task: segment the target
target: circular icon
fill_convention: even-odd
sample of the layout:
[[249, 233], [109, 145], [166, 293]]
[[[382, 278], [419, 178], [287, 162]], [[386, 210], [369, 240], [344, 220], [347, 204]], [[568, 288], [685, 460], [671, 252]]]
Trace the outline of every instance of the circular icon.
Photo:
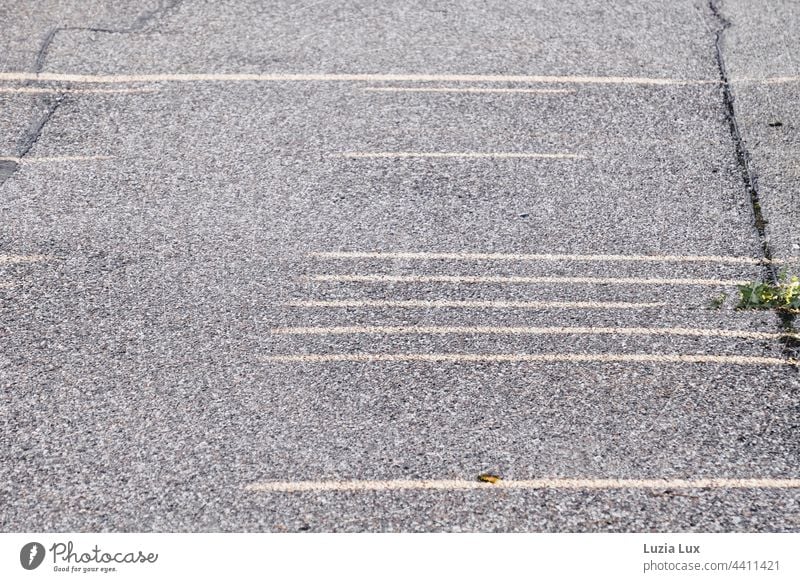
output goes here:
[[40, 566], [44, 559], [45, 555], [45, 549], [43, 545], [37, 542], [30, 542], [23, 546], [20, 553], [20, 562], [23, 568], [27, 570], [32, 570]]

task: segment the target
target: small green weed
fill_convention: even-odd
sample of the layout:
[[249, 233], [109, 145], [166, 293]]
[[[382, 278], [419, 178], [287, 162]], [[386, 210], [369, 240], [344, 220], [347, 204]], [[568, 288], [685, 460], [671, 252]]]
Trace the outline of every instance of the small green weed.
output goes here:
[[727, 298], [727, 293], [721, 293], [718, 297], [712, 298], [709, 302], [708, 309], [720, 309], [724, 303]]
[[789, 278], [782, 272], [779, 282], [775, 284], [764, 282], [756, 282], [739, 286], [740, 299], [737, 309], [774, 309], [794, 313], [800, 313], [800, 279], [796, 276]]

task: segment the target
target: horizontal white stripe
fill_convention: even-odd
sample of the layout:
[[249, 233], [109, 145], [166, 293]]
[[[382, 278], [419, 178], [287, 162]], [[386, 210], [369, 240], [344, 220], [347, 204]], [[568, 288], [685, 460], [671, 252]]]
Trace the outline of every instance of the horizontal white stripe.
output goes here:
[[632, 285], [681, 285], [722, 286], [745, 285], [751, 282], [743, 280], [696, 279], [688, 278], [671, 279], [661, 278], [556, 277], [496, 276], [412, 275], [365, 274], [367, 275], [316, 275], [304, 277], [303, 279], [320, 282], [352, 282], [375, 283], [395, 282], [400, 283], [489, 283], [512, 284], [609, 284]]
[[730, 83], [763, 84], [779, 84], [800, 83], [800, 76], [776, 76], [778, 77], [759, 78], [747, 77], [731, 78]]
[[567, 153], [543, 153], [521, 152], [345, 152], [337, 155], [339, 157], [357, 159], [382, 159], [405, 158], [474, 158], [525, 159], [582, 159], [585, 157], [580, 155]]
[[[463, 260], [522, 261], [571, 261], [594, 262], [709, 262], [739, 264], [767, 264], [766, 259], [748, 257], [702, 255], [631, 255], [609, 254], [537, 254], [515, 253], [460, 253], [438, 252], [392, 252], [370, 251], [335, 251], [331, 252], [311, 252], [309, 256], [318, 258], [341, 259], [357, 259], [362, 258], [392, 260], [447, 260], [458, 261]], [[787, 262], [798, 258], [790, 258], [782, 260], [773, 260], [774, 263]]]
[[0, 288], [11, 288], [14, 286], [13, 283], [5, 282], [0, 282]]
[[155, 92], [157, 89], [143, 88], [139, 89], [133, 88], [109, 89], [77, 89], [55, 88], [29, 87], [0, 87], [0, 93], [31, 94], [130, 94]]
[[438, 490], [483, 490], [514, 489], [531, 490], [544, 489], [548, 490], [611, 489], [657, 490], [668, 489], [789, 489], [800, 488], [800, 479], [780, 478], [711, 478], [689, 479], [603, 479], [581, 478], [546, 478], [527, 480], [508, 480], [502, 479], [494, 483], [483, 482], [476, 480], [363, 480], [337, 481], [269, 481], [250, 484], [243, 489], [253, 492], [284, 492], [367, 491]]
[[498, 362], [560, 363], [564, 362], [577, 363], [679, 363], [722, 364], [779, 366], [799, 364], [796, 360], [764, 357], [720, 355], [687, 354], [673, 355], [649, 354], [476, 354], [443, 353], [433, 354], [415, 353], [397, 354], [375, 353], [337, 353], [333, 354], [292, 354], [264, 356], [265, 361], [295, 363], [365, 362]]
[[18, 255], [0, 254], [0, 264], [19, 263], [35, 262], [47, 260], [51, 258], [50, 256], [42, 255]]
[[409, 308], [480, 308], [503, 309], [632, 309], [662, 307], [668, 305], [662, 302], [642, 303], [618, 302], [565, 301], [523, 301], [439, 300], [435, 301], [417, 300], [308, 300], [306, 301], [294, 301], [284, 302], [286, 306], [310, 308], [338, 308], [351, 307], [355, 308], [368, 307]]
[[1, 72], [0, 81], [40, 81], [96, 83], [198, 82], [287, 82], [291, 81], [312, 82], [430, 82], [523, 83], [605, 84], [681, 86], [679, 85], [720, 84], [719, 79], [682, 79], [618, 76], [489, 75], [461, 74], [365, 74], [251, 73], [214, 73], [186, 74], [178, 73], [111, 75], [102, 75], [58, 73]]
[[330, 327], [283, 327], [270, 330], [272, 334], [289, 335], [351, 335], [364, 334], [387, 335], [422, 334], [485, 334], [508, 335], [627, 335], [660, 336], [716, 337], [771, 340], [785, 338], [800, 339], [800, 334], [755, 332], [742, 330], [684, 328], [568, 327], [513, 327], [491, 326], [334, 326]]
[[421, 87], [367, 87], [363, 89], [364, 91], [377, 92], [413, 92], [436, 93], [501, 93], [512, 94], [516, 93], [541, 94], [574, 94], [576, 91], [563, 89], [540, 89], [518, 88], [488, 88], [466, 87]]
[[48, 157], [26, 157], [22, 158], [16, 157], [0, 157], [0, 161], [11, 161], [19, 164], [40, 163], [50, 163], [76, 161], [100, 161], [113, 159], [113, 156], [52, 156]]

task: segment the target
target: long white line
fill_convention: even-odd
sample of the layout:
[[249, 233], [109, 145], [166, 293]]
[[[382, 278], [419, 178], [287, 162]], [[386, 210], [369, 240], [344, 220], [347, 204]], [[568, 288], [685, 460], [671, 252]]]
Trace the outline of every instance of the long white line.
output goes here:
[[510, 489], [533, 490], [543, 489], [548, 490], [612, 489], [652, 490], [673, 489], [791, 489], [800, 488], [800, 479], [784, 478], [711, 478], [689, 479], [603, 479], [581, 478], [546, 478], [527, 480], [500, 480], [494, 483], [481, 482], [477, 480], [440, 479], [426, 480], [360, 480], [338, 481], [267, 481], [245, 485], [244, 490], [252, 492], [277, 492], [290, 493], [315, 492], [437, 490], [506, 490]]
[[95, 161], [110, 160], [114, 158], [111, 156], [93, 155], [95, 156], [60, 156], [38, 157], [26, 157], [22, 158], [18, 157], [0, 157], [0, 161], [8, 161], [20, 164], [39, 163], [50, 163], [74, 161]]
[[324, 274], [304, 277], [305, 280], [320, 282], [403, 283], [489, 283], [512, 284], [592, 284], [647, 285], [677, 285], [722, 286], [745, 285], [750, 281], [742, 280], [698, 279], [688, 278], [669, 279], [663, 278], [556, 277], [498, 276], [424, 275], [398, 275], [376, 274], [354, 275], [338, 275]]
[[497, 363], [516, 362], [541, 363], [657, 363], [724, 364], [774, 366], [797, 365], [798, 361], [790, 359], [748, 356], [689, 354], [520, 354], [444, 353], [427, 354], [423, 353], [400, 353], [396, 354], [378, 353], [333, 353], [331, 354], [291, 354], [263, 356], [264, 361], [290, 363], [360, 362], [368, 363], [381, 362], [481, 362]]
[[559, 89], [540, 89], [518, 88], [489, 88], [467, 87], [427, 87], [419, 86], [417, 87], [369, 87], [363, 88], [364, 91], [373, 92], [412, 92], [435, 93], [490, 93], [513, 94], [517, 93], [530, 94], [574, 94], [575, 90]]
[[284, 302], [284, 306], [307, 308], [385, 307], [394, 308], [479, 308], [502, 309], [549, 309], [553, 308], [592, 309], [633, 309], [663, 307], [668, 303], [660, 302], [642, 303], [620, 302], [564, 301], [501, 301], [479, 300], [437, 300], [433, 301], [421, 300], [303, 300]]
[[460, 158], [475, 159], [486, 158], [509, 159], [585, 159], [582, 155], [567, 153], [544, 153], [522, 152], [405, 152], [344, 152], [335, 156], [344, 158], [357, 159], [432, 158]]
[[95, 89], [77, 89], [55, 88], [29, 87], [0, 87], [0, 93], [29, 94], [127, 94], [148, 93], [155, 92], [157, 89], [147, 88]]
[[[309, 257], [332, 259], [351, 259], [416, 260], [437, 260], [468, 261], [478, 260], [505, 261], [571, 261], [594, 262], [709, 262], [739, 264], [764, 264], [768, 262], [762, 258], [727, 256], [701, 255], [632, 255], [610, 254], [538, 254], [516, 253], [466, 253], [444, 252], [393, 252], [371, 251], [333, 251], [308, 253]], [[771, 261], [777, 263], [786, 262], [794, 258], [780, 260]]]
[[251, 74], [243, 73], [187, 73], [142, 74], [122, 75], [104, 75], [55, 73], [1, 72], [0, 81], [25, 81], [99, 83], [199, 82], [398, 82], [438, 82], [513, 83], [538, 83], [636, 85], [678, 86], [687, 85], [720, 84], [718, 79], [680, 79], [620, 76], [485, 75], [465, 74], [363, 74], [255, 73]]
[[718, 329], [680, 328], [602, 327], [576, 327], [474, 326], [334, 326], [330, 327], [281, 327], [270, 330], [271, 334], [288, 335], [353, 335], [364, 334], [387, 335], [424, 334], [436, 335], [453, 334], [537, 335], [627, 335], [660, 336], [664, 335], [698, 337], [717, 337], [771, 340], [785, 338], [800, 339], [800, 334], [756, 332], [741, 330]]
[[20, 255], [0, 254], [0, 264], [22, 263], [43, 261], [51, 258], [50, 256], [44, 255]]

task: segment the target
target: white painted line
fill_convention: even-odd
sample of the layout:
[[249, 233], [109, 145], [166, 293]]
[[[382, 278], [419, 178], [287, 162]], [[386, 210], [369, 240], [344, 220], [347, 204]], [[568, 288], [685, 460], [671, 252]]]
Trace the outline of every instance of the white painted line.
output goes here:
[[43, 261], [52, 258], [52, 257], [45, 255], [16, 255], [0, 254], [0, 264], [5, 264], [22, 263]]
[[546, 478], [527, 480], [508, 480], [502, 479], [494, 483], [481, 482], [477, 480], [403, 480], [297, 481], [268, 481], [245, 485], [244, 490], [252, 492], [277, 492], [290, 493], [313, 492], [440, 490], [506, 490], [510, 489], [525, 490], [577, 490], [583, 489], [600, 490], [606, 489], [615, 490], [623, 489], [642, 490], [687, 489], [791, 489], [800, 488], [800, 479], [782, 478], [711, 478], [689, 479], [603, 479], [581, 478]]
[[13, 283], [5, 282], [0, 282], [0, 288], [11, 288], [15, 285]]
[[518, 88], [488, 88], [466, 87], [367, 87], [362, 90], [370, 92], [412, 92], [435, 93], [490, 93], [513, 94], [517, 93], [530, 94], [574, 94], [575, 90], [559, 89], [540, 89]]
[[650, 363], [666, 364], [671, 363], [751, 365], [774, 366], [797, 365], [797, 360], [765, 357], [725, 355], [683, 354], [670, 355], [651, 354], [492, 354], [440, 353], [436, 354], [414, 353], [389, 354], [383, 353], [333, 353], [331, 354], [292, 354], [263, 356], [264, 360], [272, 362], [297, 363], [358, 362], [372, 363], [377, 362], [479, 362], [497, 363], [516, 362], [539, 363]]
[[741, 280], [697, 279], [687, 278], [672, 279], [658, 278], [554, 277], [500, 276], [407, 275], [365, 274], [367, 275], [315, 275], [306, 277], [302, 279], [319, 282], [351, 282], [374, 283], [479, 283], [522, 284], [607, 284], [634, 285], [677, 285], [722, 286], [747, 285], [751, 281]]
[[186, 74], [175, 73], [120, 75], [102, 75], [58, 73], [1, 72], [0, 81], [23, 81], [101, 83], [197, 82], [427, 82], [526, 83], [596, 84], [603, 85], [646, 85], [669, 86], [720, 84], [719, 79], [680, 79], [641, 77], [612, 76], [492, 75], [457, 74], [357, 74], [259, 73], [234, 73], [230, 74], [216, 73]]
[[730, 83], [744, 83], [749, 84], [753, 83], [758, 84], [781, 84], [800, 83], [800, 76], [781, 76], [779, 77], [761, 78], [743, 77], [730, 79]]
[[[392, 252], [370, 251], [335, 251], [331, 252], [310, 252], [308, 256], [317, 258], [338, 259], [428, 260], [445, 260], [462, 261], [484, 260], [499, 261], [570, 261], [593, 262], [709, 262], [739, 264], [764, 264], [769, 262], [762, 258], [703, 255], [631, 255], [609, 254], [540, 254], [510, 253], [454, 253], [432, 252]], [[772, 263], [779, 263], [788, 262], [797, 258], [791, 258], [780, 260], [773, 260]]]
[[19, 164], [40, 163], [51, 163], [75, 161], [96, 161], [109, 160], [113, 159], [113, 156], [61, 156], [39, 157], [26, 157], [22, 158], [18, 157], [0, 157], [0, 161], [11, 161]]
[[585, 156], [567, 153], [544, 153], [522, 152], [343, 152], [335, 157], [355, 159], [435, 158], [470, 158], [524, 159], [584, 159]]
[[364, 334], [387, 335], [424, 334], [436, 335], [449, 334], [539, 335], [619, 335], [713, 337], [774, 340], [784, 338], [800, 339], [800, 334], [756, 332], [741, 330], [685, 328], [655, 328], [585, 327], [527, 327], [521, 326], [513, 327], [491, 326], [333, 326], [331, 327], [283, 327], [270, 330], [272, 334], [287, 335], [351, 335]]
[[463, 308], [516, 309], [559, 309], [563, 308], [586, 309], [633, 309], [663, 307], [668, 303], [661, 302], [641, 303], [619, 302], [565, 301], [511, 301], [439, 300], [435, 301], [419, 300], [309, 300], [305, 301], [291, 301], [283, 303], [284, 306], [310, 308], [344, 308], [351, 307], [355, 308], [372, 307], [407, 308]]
[[0, 87], [0, 93], [29, 94], [127, 94], [150, 93], [158, 90], [151, 88], [143, 88], [139, 89], [133, 88], [109, 89], [70, 89], [52, 88], [30, 87]]

